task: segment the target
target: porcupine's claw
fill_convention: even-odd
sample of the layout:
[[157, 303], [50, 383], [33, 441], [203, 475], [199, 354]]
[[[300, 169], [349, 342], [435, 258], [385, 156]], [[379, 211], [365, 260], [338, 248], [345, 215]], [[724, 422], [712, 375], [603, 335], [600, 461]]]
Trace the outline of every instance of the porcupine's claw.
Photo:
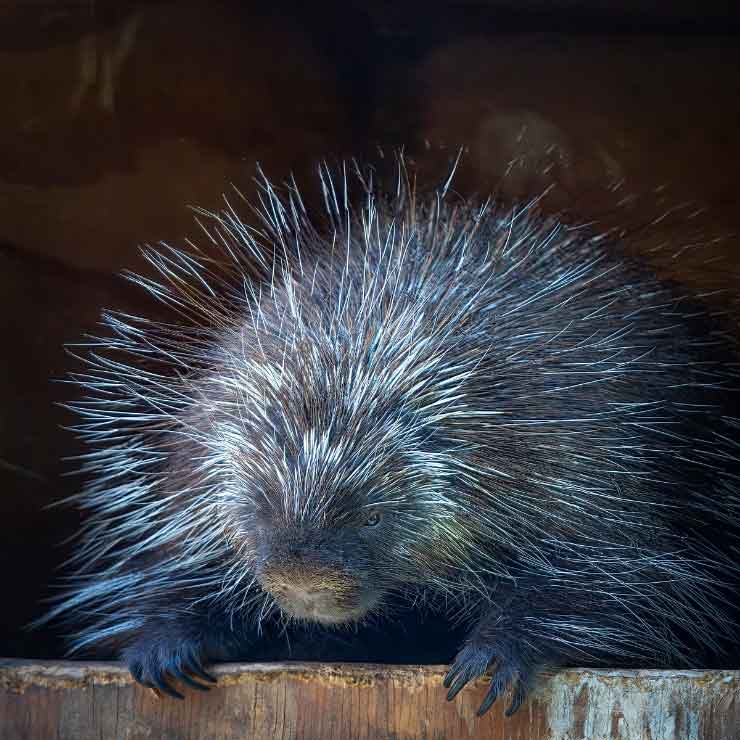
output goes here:
[[123, 657], [127, 662], [132, 676], [138, 683], [150, 689], [159, 697], [165, 694], [174, 698], [183, 699], [184, 695], [171, 686], [173, 681], [178, 681], [187, 686], [205, 692], [210, 688], [197, 680], [198, 678], [209, 683], [216, 683], [216, 679], [203, 669], [201, 651], [198, 645], [186, 639], [173, 637], [169, 639], [160, 637], [149, 640], [143, 639], [126, 648]]
[[518, 710], [526, 696], [528, 686], [527, 672], [517, 659], [502, 660], [492, 647], [479, 645], [471, 641], [459, 653], [444, 679], [444, 686], [449, 689], [446, 700], [451, 701], [469, 682], [485, 674], [490, 664], [494, 662], [493, 673], [489, 688], [477, 712], [480, 717], [489, 710], [500, 694], [511, 687], [513, 692], [511, 702], [505, 713], [508, 718]]
[[210, 687], [194, 679], [199, 678], [213, 684], [217, 683], [216, 679], [204, 670], [198, 653], [193, 645], [188, 645], [180, 651], [176, 657], [171, 671], [177, 679], [192, 687], [202, 691], [208, 691]]
[[449, 689], [446, 700], [451, 701], [470, 681], [483, 675], [494, 656], [491, 649], [474, 647], [473, 644], [467, 644], [458, 654], [454, 662], [447, 673], [444, 680], [444, 687]]
[[184, 699], [184, 695], [171, 686], [168, 680], [168, 675], [163, 671], [157, 671], [154, 678], [155, 688], [155, 693], [158, 691], [178, 699]]
[[188, 671], [192, 677], [201, 679], [212, 684], [217, 684], [217, 679], [211, 674], [204, 670], [199, 661], [193, 661], [188, 664]]

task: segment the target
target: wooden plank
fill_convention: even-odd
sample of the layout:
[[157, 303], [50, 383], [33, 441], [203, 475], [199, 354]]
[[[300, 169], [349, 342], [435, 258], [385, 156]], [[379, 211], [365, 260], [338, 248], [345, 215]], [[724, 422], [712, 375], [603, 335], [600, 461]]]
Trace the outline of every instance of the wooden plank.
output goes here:
[[543, 680], [527, 704], [511, 719], [504, 718], [501, 705], [479, 720], [474, 714], [487, 688], [482, 680], [462, 692], [452, 704], [445, 701], [442, 681], [445, 667], [314, 664], [226, 664], [214, 667], [220, 685], [208, 693], [191, 692], [184, 702], [156, 698], [153, 693], [134, 684], [126, 670], [117, 663], [48, 662], [0, 660], [0, 740], [31, 740], [53, 738], [61, 740], [166, 738], [171, 740], [282, 739], [400, 740], [414, 738], [493, 738], [497, 740], [628, 740], [737, 740], [740, 736], [740, 671], [564, 671]]

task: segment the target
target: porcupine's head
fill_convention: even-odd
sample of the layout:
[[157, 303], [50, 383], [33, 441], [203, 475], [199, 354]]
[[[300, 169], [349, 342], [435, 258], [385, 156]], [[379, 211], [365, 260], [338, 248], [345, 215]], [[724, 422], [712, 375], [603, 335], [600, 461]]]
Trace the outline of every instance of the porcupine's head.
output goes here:
[[[229, 370], [219, 381], [228, 398], [229, 414], [216, 424], [227, 485], [221, 515], [235, 549], [249, 562], [258, 582], [288, 617], [331, 624], [361, 620], [367, 613], [383, 607], [385, 594], [443, 584], [451, 563], [460, 563], [472, 537], [461, 537], [453, 502], [445, 494], [451, 488], [446, 461], [455, 443], [441, 437], [433, 418], [453, 402], [461, 379], [475, 363], [475, 358], [454, 356], [459, 347], [445, 346], [442, 318], [435, 332], [428, 326], [438, 307], [430, 305], [423, 285], [409, 285], [407, 271], [415, 268], [407, 252], [410, 225], [376, 213], [372, 203], [364, 213], [379, 231], [370, 235], [355, 224], [353, 234], [337, 231], [334, 238], [343, 245], [332, 254], [331, 239], [318, 244], [310, 257], [312, 234], [305, 222], [299, 226], [304, 252], [300, 269], [273, 279], [271, 288], [254, 297], [254, 309], [234, 334], [227, 353]], [[415, 265], [422, 278], [429, 265]]]
[[378, 605], [385, 591], [415, 579], [404, 541], [411, 535], [404, 532], [423, 513], [419, 500], [425, 485], [424, 477], [415, 467], [402, 438], [405, 432], [390, 408], [381, 412], [384, 416], [378, 424], [378, 406], [354, 414], [346, 407], [341, 388], [297, 385], [273, 405], [243, 411], [246, 418], [251, 412], [263, 416], [252, 426], [248, 420], [222, 431], [227, 442], [232, 476], [226, 514], [236, 542], [249, 551], [258, 581], [288, 616], [327, 624], [358, 620]]
[[[244, 326], [229, 382], [233, 391], [231, 416], [217, 424], [228, 484], [222, 511], [230, 538], [249, 561], [259, 583], [287, 616], [328, 624], [358, 620], [382, 604], [385, 592], [422, 585], [436, 572], [445, 522], [442, 464], [435, 464], [435, 438], [407, 397], [414, 382], [422, 386], [419, 349], [411, 343], [408, 323], [417, 320], [409, 310], [392, 319], [376, 308], [362, 318], [352, 297], [340, 310], [358, 311], [352, 331], [334, 325], [336, 305], [314, 285], [313, 299], [299, 284], [277, 290], [273, 301], [262, 302], [261, 318]], [[399, 346], [391, 348], [384, 332], [395, 334]], [[292, 303], [297, 309], [293, 316], [277, 307]]]

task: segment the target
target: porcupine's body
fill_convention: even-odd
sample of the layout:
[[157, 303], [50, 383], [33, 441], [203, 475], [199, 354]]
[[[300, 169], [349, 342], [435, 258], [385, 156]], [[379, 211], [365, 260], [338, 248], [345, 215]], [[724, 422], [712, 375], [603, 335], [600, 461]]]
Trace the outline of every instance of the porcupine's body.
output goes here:
[[[717, 317], [597, 239], [526, 212], [501, 213], [440, 198], [416, 202], [405, 189], [391, 205], [378, 203], [371, 190], [362, 209], [351, 213], [327, 176], [324, 193], [335, 231], [324, 237], [310, 226], [296, 192], [282, 204], [266, 184], [263, 233], [249, 230], [228, 210], [209, 233], [226, 255], [222, 265], [166, 248], [150, 256], [165, 276], [162, 285], [143, 283], [185, 316], [182, 328], [125, 317], [107, 317], [115, 336], [93, 358], [93, 371], [81, 378], [94, 395], [81, 403], [93, 482], [78, 500], [91, 513], [76, 560], [81, 580], [56, 612], [78, 624], [74, 646], [118, 645], [137, 680], [171, 692], [170, 678], [193, 682], [208, 662], [233, 656], [258, 636], [256, 623], [271, 613], [324, 624], [352, 623], [381, 610], [391, 596], [441, 595], [468, 620], [470, 632], [447, 677], [451, 696], [495, 661], [495, 675], [482, 711], [510, 684], [516, 709], [534, 672], [543, 665], [652, 663], [692, 665], [717, 655], [736, 638], [739, 516], [737, 420], [733, 416], [738, 379], [734, 349]], [[252, 285], [244, 278], [247, 264], [259, 264], [263, 277]]]

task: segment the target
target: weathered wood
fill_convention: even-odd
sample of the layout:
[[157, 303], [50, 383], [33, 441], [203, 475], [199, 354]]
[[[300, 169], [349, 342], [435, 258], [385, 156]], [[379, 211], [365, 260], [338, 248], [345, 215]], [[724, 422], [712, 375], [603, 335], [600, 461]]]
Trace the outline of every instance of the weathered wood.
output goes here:
[[0, 660], [0, 740], [61, 740], [165, 738], [173, 740], [266, 739], [318, 739], [494, 738], [502, 740], [634, 740], [737, 740], [740, 736], [740, 671], [565, 671], [546, 679], [516, 716], [507, 720], [498, 704], [485, 718], [474, 716], [486, 688], [483, 680], [463, 691], [453, 703], [446, 702], [442, 685], [443, 667], [297, 664], [224, 665], [214, 668], [220, 685], [208, 693], [190, 692], [184, 702], [156, 698], [153, 693], [134, 684], [125, 669], [116, 663], [49, 662]]

